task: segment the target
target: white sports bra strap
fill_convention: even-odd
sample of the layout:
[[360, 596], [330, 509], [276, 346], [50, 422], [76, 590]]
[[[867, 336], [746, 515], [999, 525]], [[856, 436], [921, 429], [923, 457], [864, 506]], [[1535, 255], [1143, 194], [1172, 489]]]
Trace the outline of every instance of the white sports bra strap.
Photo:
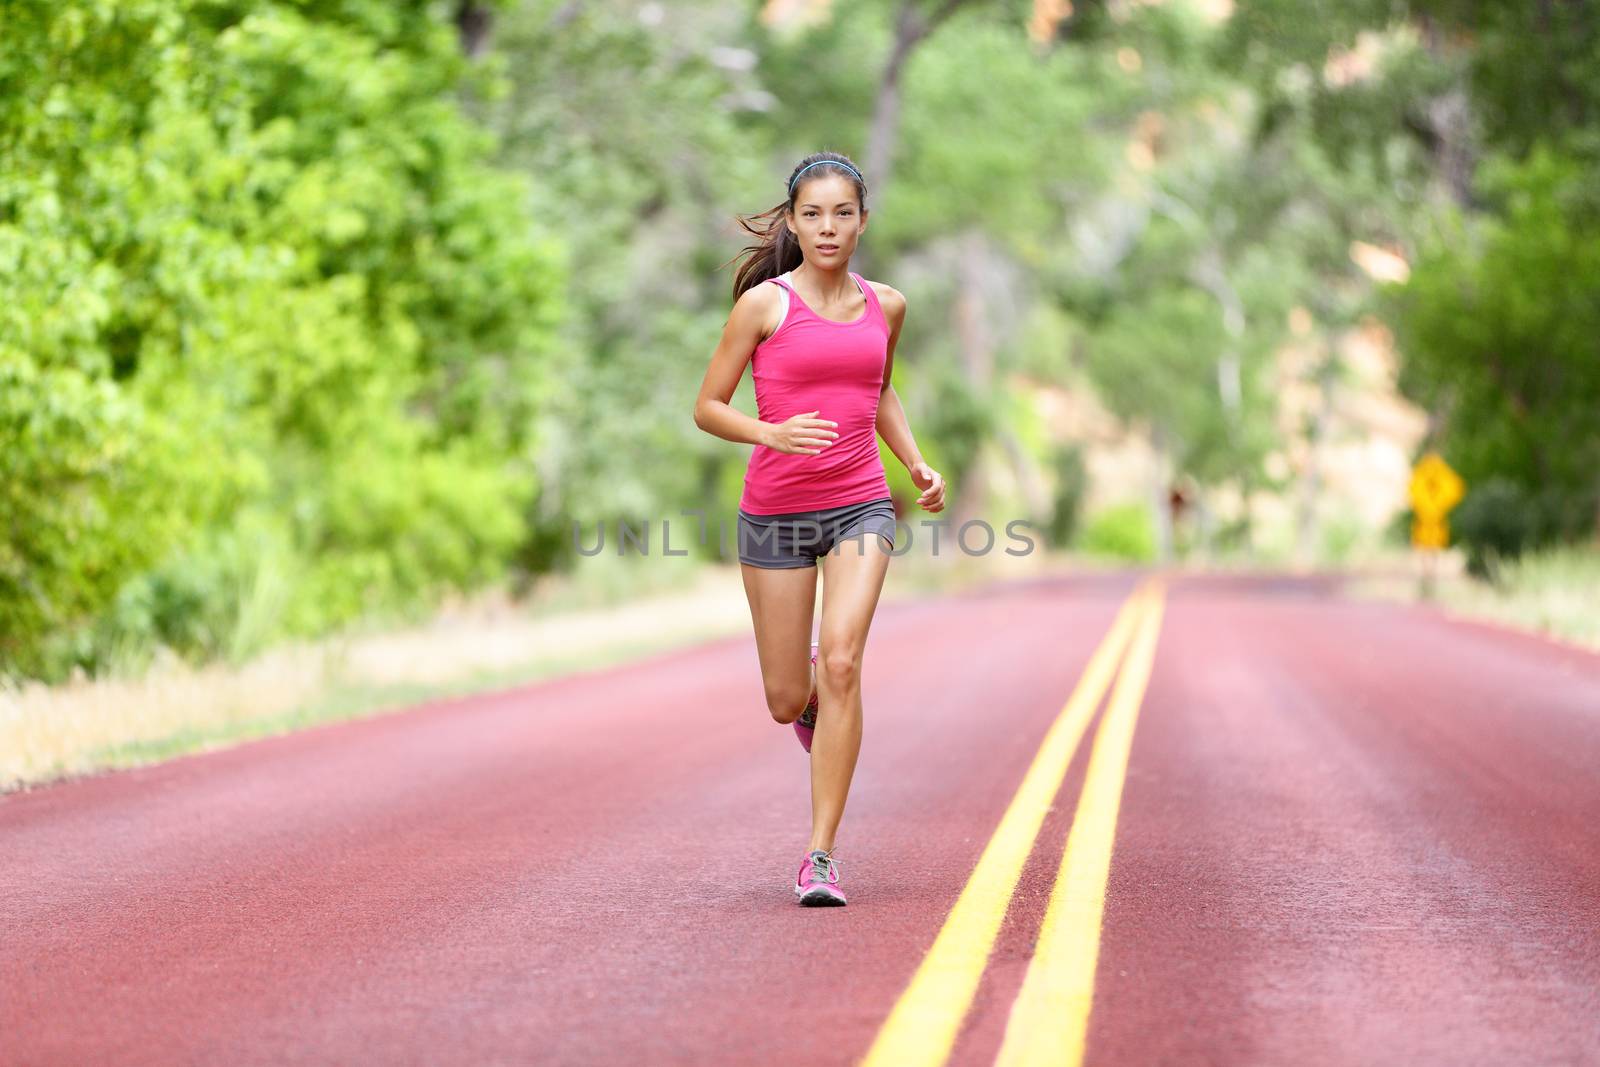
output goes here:
[[[769, 280], [778, 283], [778, 287], [782, 293], [783, 305], [783, 312], [778, 323], [770, 337], [775, 335], [785, 322], [790, 309], [790, 298], [791, 288], [793, 284], [790, 271]], [[871, 299], [866, 290], [866, 286], [859, 280], [853, 277], [864, 298], [868, 300], [868, 309], [865, 314], [871, 314]]]
[[775, 335], [778, 329], [780, 329], [786, 320], [790, 305], [789, 296], [788, 279], [787, 274], [771, 280], [777, 281], [781, 279], [784, 283], [777, 286], [782, 295], [783, 305], [783, 312], [778, 323], [773, 332], [769, 337]]

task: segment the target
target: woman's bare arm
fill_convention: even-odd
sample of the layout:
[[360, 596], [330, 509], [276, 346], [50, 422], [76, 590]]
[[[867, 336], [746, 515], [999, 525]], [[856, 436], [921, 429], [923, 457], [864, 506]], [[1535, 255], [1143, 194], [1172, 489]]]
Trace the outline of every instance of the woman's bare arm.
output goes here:
[[731, 407], [729, 402], [757, 345], [762, 339], [765, 324], [772, 310], [771, 300], [776, 294], [766, 292], [771, 286], [757, 285], [743, 293], [735, 303], [705, 374], [694, 408], [694, 420], [697, 427], [722, 439], [749, 444], [767, 445], [770, 425]]
[[923, 461], [901, 402], [891, 383], [894, 352], [905, 317], [906, 303], [902, 294], [888, 286], [879, 286], [880, 301], [890, 325], [890, 333], [881, 394], [877, 412], [876, 429], [890, 449], [908, 470]]
[[904, 296], [890, 286], [879, 286], [879, 299], [890, 325], [890, 336], [876, 423], [877, 432], [905, 466], [914, 484], [922, 491], [916, 502], [927, 511], [937, 513], [945, 508], [945, 483], [942, 475], [926, 463], [915, 441], [904, 408], [891, 384], [894, 351], [905, 319], [907, 305]]

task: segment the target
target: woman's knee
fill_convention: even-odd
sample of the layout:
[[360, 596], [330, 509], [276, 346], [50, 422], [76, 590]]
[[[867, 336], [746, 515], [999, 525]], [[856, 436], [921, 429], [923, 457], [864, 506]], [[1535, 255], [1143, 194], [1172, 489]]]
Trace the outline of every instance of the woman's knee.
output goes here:
[[766, 696], [770, 714], [776, 723], [788, 724], [797, 720], [803, 712], [810, 695], [809, 689], [802, 691], [791, 688], [767, 687]]
[[850, 688], [859, 682], [861, 669], [861, 656], [857, 651], [848, 646], [825, 647], [820, 648], [818, 663], [831, 688], [836, 690]]

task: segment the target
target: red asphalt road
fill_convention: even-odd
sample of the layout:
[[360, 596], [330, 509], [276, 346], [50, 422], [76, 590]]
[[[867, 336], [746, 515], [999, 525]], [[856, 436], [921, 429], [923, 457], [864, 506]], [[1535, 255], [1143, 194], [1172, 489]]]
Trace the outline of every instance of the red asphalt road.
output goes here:
[[[943, 923], [1041, 742], [1134, 580], [1123, 576], [1055, 579], [880, 607], [867, 645], [864, 745], [838, 845], [848, 908], [799, 909], [789, 888], [809, 829], [807, 761], [790, 730], [767, 719], [749, 635], [504, 693], [458, 700], [0, 798], [0, 1063], [850, 1064], [861, 1058]], [[1112, 855], [1086, 1061], [1092, 1064], [1600, 1064], [1600, 657], [1410, 608], [1342, 601], [1320, 585], [1291, 579], [1173, 579], [1149, 687], [1137, 722]], [[1051, 890], [1093, 738], [1085, 736], [1026, 868], [950, 1063], [992, 1063]]]

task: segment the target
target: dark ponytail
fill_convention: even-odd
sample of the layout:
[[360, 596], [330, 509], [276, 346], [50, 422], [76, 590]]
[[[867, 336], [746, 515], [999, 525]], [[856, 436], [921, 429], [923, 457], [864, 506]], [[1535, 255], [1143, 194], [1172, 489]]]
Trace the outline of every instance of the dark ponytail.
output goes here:
[[[752, 287], [802, 265], [803, 256], [797, 239], [785, 224], [785, 217], [791, 213], [801, 187], [815, 176], [840, 175], [855, 184], [860, 212], [866, 213], [866, 188], [853, 162], [841, 153], [821, 152], [806, 157], [798, 162], [786, 182], [788, 197], [771, 209], [754, 216], [739, 216], [738, 221], [746, 231], [758, 238], [756, 243], [745, 247], [734, 259], [745, 259], [736, 272], [732, 294], [735, 300]], [[806, 175], [798, 184], [794, 181], [803, 169]]]

